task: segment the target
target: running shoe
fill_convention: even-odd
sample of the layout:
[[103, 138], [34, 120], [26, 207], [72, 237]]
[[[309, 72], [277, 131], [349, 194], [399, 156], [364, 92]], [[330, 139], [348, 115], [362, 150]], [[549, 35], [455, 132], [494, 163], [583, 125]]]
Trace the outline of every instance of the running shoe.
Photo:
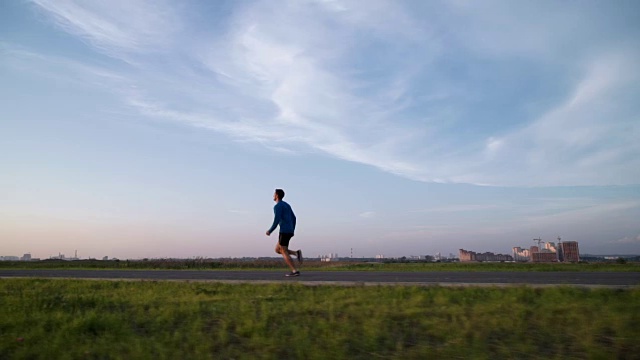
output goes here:
[[287, 277], [295, 277], [300, 276], [300, 272], [298, 271], [294, 271], [296, 272], [292, 272], [285, 275]]
[[303, 262], [302, 250], [301, 252], [301, 250], [297, 250], [297, 259], [300, 264], [304, 263]]

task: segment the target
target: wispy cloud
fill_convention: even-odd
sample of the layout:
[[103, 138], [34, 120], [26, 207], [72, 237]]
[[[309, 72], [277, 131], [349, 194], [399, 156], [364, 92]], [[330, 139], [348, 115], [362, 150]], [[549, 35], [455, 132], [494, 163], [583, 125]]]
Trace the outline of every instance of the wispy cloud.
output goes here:
[[623, 238], [611, 241], [610, 242], [610, 243], [615, 244], [636, 244], [640, 245], [640, 234], [636, 235], [638, 236], [627, 236]]
[[[424, 209], [414, 210], [411, 212], [424, 213], [446, 213], [465, 212], [480, 211], [493, 210], [507, 207], [505, 205], [491, 204], [463, 204], [461, 205], [450, 205], [430, 208]], [[513, 204], [508, 207], [513, 209]]]
[[[640, 159], [630, 154], [640, 154], [640, 144], [635, 140], [640, 134], [640, 128], [634, 115], [627, 113], [628, 109], [615, 109], [616, 99], [632, 87], [631, 80], [636, 78], [628, 57], [622, 55], [611, 58], [600, 58], [588, 67], [585, 75], [562, 104], [550, 110], [524, 128], [500, 137], [489, 139], [484, 150], [485, 158], [479, 159], [479, 167], [493, 168], [498, 164], [507, 165], [514, 174], [509, 177], [518, 185], [527, 185], [531, 183], [542, 185], [586, 185], [591, 183], [606, 184], [635, 183], [640, 179]], [[481, 182], [500, 184], [504, 174], [486, 172], [474, 177]]]
[[544, 223], [548, 224], [555, 223], [575, 223], [592, 221], [595, 223], [598, 219], [602, 219], [609, 214], [619, 214], [622, 212], [640, 208], [640, 202], [632, 200], [627, 201], [619, 201], [605, 202], [585, 207], [572, 209], [565, 209], [556, 213], [549, 214], [548, 212], [544, 214], [537, 214], [522, 218], [518, 221], [533, 223]]
[[376, 215], [374, 211], [367, 211], [359, 214], [360, 217], [363, 218], [372, 218]]
[[[387, 172], [422, 181], [527, 186], [635, 184], [640, 182], [640, 128], [638, 121], [638, 53], [623, 45], [611, 44], [606, 36], [590, 37], [601, 24], [581, 21], [595, 18], [591, 9], [533, 7], [505, 2], [492, 3], [491, 11], [467, 2], [451, 2], [446, 5], [388, 1], [272, 1], [243, 2], [213, 31], [207, 22], [189, 22], [187, 11], [172, 2], [142, 1], [94, 2], [31, 0], [62, 29], [88, 42], [98, 51], [131, 64], [131, 68], [113, 88], [132, 109], [146, 116], [220, 132], [237, 140], [255, 142], [284, 153], [319, 152], [348, 161], [370, 165]], [[500, 96], [510, 96], [490, 74], [498, 68], [520, 67], [551, 68], [563, 77], [559, 89], [552, 78], [548, 85], [556, 94], [532, 115], [521, 110], [539, 100], [532, 94], [500, 102]], [[579, 48], [571, 62], [563, 61], [555, 55], [570, 46]], [[510, 76], [523, 81], [518, 87], [526, 88], [532, 81], [520, 71]], [[571, 19], [553, 15], [544, 23], [514, 19], [541, 19], [553, 14], [571, 14]], [[493, 108], [482, 116], [476, 113], [490, 101]], [[529, 17], [515, 16], [524, 11], [537, 14]]]
[[0, 54], [2, 54], [2, 64], [10, 67], [14, 69], [27, 72], [52, 79], [61, 82], [70, 82], [77, 86], [99, 86], [110, 90], [114, 90], [117, 84], [124, 84], [128, 82], [127, 77], [119, 72], [107, 69], [102, 66], [93, 65], [64, 57], [47, 54], [38, 53], [18, 45], [2, 42], [0, 40]]
[[135, 1], [117, 0], [105, 2], [101, 1], [47, 0], [29, 0], [48, 14], [55, 24], [70, 33], [76, 35], [85, 40], [95, 47], [113, 56], [118, 57], [130, 52], [155, 52], [159, 50], [166, 50], [171, 43], [173, 34], [181, 28], [180, 20], [176, 13], [178, 9], [168, 7], [168, 3], [161, 1]]

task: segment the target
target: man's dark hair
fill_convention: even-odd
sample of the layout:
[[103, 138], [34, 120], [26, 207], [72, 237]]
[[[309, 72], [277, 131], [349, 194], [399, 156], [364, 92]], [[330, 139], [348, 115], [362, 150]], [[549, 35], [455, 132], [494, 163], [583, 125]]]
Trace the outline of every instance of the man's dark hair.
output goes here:
[[284, 190], [280, 189], [276, 189], [275, 192], [280, 200], [282, 200], [284, 198], [285, 194]]

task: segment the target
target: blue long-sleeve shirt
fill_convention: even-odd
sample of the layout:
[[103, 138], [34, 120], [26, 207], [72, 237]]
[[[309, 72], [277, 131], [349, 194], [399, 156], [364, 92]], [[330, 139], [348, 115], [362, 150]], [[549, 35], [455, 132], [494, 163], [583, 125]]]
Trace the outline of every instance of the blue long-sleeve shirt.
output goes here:
[[279, 224], [280, 229], [280, 233], [294, 233], [296, 224], [296, 217], [290, 205], [284, 201], [280, 200], [274, 207], [274, 221], [269, 231], [270, 233], [274, 231]]

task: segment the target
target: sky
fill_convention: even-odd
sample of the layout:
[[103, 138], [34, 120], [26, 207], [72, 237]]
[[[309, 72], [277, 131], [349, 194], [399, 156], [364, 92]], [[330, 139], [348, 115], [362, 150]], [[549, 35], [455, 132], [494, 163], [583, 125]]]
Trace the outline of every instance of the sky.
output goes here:
[[356, 257], [458, 254], [458, 249], [511, 254], [511, 247], [535, 245], [532, 239], [578, 241], [582, 254], [640, 254], [640, 4], [636, 1], [448, 1], [308, 0], [128, 1], [18, 0], [0, 2], [0, 255], [47, 257], [61, 253], [85, 258], [234, 257], [272, 256], [277, 237], [264, 234], [273, 221], [273, 189], [282, 187], [299, 220], [290, 248], [301, 248], [307, 257], [336, 253]]

